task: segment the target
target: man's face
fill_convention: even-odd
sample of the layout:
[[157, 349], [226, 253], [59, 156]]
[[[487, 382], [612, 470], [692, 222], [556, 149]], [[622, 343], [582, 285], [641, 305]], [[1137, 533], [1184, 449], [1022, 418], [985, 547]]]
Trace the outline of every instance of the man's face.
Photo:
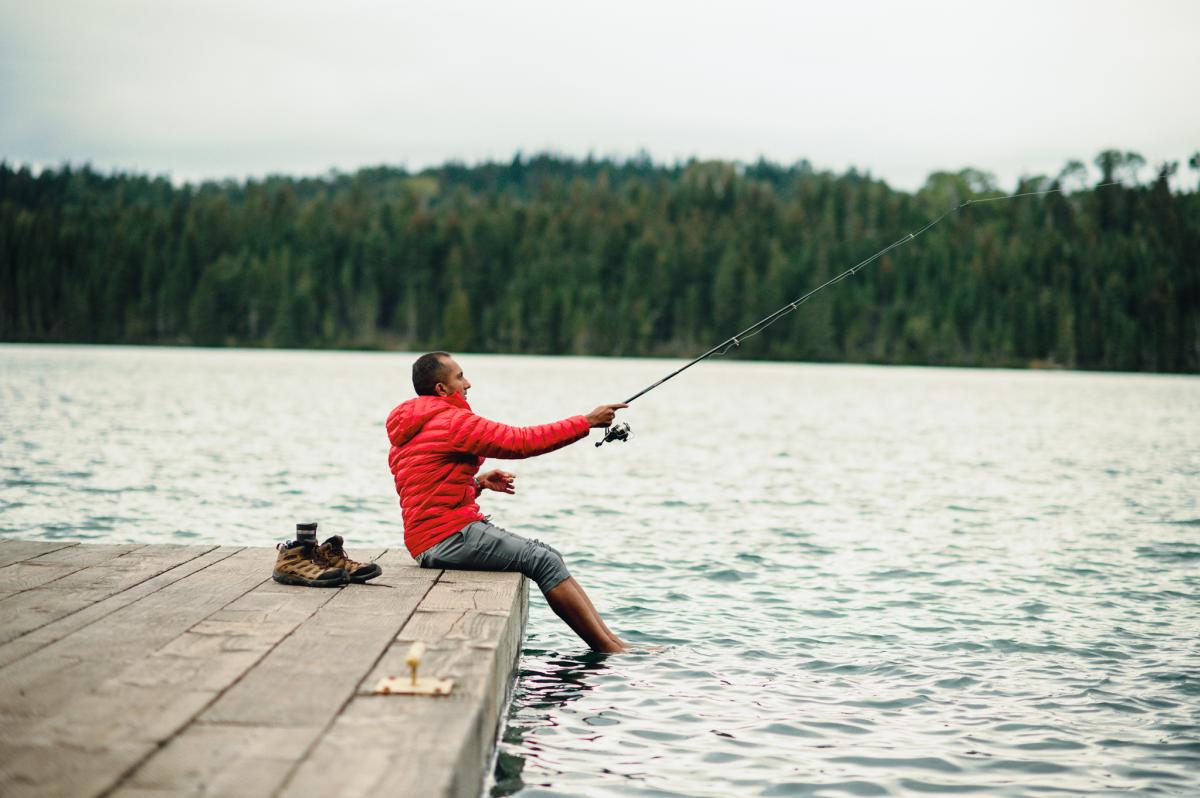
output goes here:
[[462, 368], [452, 357], [442, 358], [443, 372], [443, 378], [435, 387], [435, 392], [440, 396], [449, 396], [455, 393], [461, 393], [465, 399], [468, 391], [471, 387], [471, 383], [465, 378]]

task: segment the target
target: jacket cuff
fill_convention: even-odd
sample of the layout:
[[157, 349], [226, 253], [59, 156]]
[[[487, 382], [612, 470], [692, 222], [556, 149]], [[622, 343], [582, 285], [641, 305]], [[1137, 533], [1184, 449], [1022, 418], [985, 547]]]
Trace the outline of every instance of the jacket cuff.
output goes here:
[[576, 423], [578, 439], [586, 437], [590, 432], [591, 427], [584, 415], [573, 416], [571, 420]]

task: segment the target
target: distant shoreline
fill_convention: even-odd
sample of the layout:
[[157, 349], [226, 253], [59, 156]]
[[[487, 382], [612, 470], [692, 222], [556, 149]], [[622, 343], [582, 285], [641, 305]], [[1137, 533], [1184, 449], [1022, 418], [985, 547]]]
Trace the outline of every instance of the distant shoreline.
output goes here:
[[[165, 343], [114, 343], [79, 341], [0, 341], [0, 350], [5, 347], [65, 347], [164, 350], [191, 349], [210, 352], [248, 352], [380, 354], [396, 354], [417, 355], [429, 350], [425, 348], [407, 348], [396, 345], [282, 347], [236, 344], [205, 346], [179, 342]], [[893, 368], [921, 368], [967, 370], [1045, 371], [1080, 373], [1178, 376], [1200, 376], [1200, 372], [1168, 372], [1130, 371], [1073, 367], [1038, 360], [1023, 364], [967, 364], [897, 363], [862, 361], [824, 361], [761, 357], [749, 357], [733, 355], [713, 360], [718, 363], [783, 364], [830, 366], [859, 366]], [[464, 357], [587, 358], [635, 360], [660, 360], [670, 362], [687, 361], [696, 353], [639, 355], [622, 355], [480, 351], [456, 352]]]

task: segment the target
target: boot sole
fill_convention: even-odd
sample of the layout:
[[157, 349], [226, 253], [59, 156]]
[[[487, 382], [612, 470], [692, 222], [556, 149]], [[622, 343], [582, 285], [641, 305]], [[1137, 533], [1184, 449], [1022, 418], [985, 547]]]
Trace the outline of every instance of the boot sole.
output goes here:
[[321, 580], [307, 579], [302, 577], [286, 574], [273, 574], [273, 578], [276, 582], [287, 585], [313, 587], [342, 587], [349, 583], [349, 579], [333, 579]]
[[374, 569], [363, 575], [355, 575], [350, 577], [350, 582], [362, 584], [382, 574], [382, 568], [376, 564], [371, 564]]

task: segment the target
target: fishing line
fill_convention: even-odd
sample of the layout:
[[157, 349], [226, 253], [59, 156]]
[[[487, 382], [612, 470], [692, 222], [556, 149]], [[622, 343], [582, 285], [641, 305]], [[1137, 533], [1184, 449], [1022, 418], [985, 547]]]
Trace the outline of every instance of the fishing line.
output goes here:
[[[1043, 196], [1055, 193], [1064, 193], [1062, 187], [1040, 191], [1024, 192], [997, 197], [987, 197], [967, 200], [937, 216], [915, 232], [911, 232], [846, 270], [783, 306], [774, 312], [708, 350], [681, 367], [626, 399], [624, 403], [629, 404], [695, 365], [714, 356], [722, 356], [745, 341], [758, 335], [785, 316], [793, 312], [802, 304], [821, 291], [851, 276], [889, 252], [915, 239], [945, 219], [971, 205], [1035, 196]], [[607, 428], [605, 436], [596, 446], [612, 440], [626, 440], [629, 435], [629, 424], [618, 424]], [[1120, 184], [1119, 180], [1096, 185], [1092, 189], [1097, 189]]]

